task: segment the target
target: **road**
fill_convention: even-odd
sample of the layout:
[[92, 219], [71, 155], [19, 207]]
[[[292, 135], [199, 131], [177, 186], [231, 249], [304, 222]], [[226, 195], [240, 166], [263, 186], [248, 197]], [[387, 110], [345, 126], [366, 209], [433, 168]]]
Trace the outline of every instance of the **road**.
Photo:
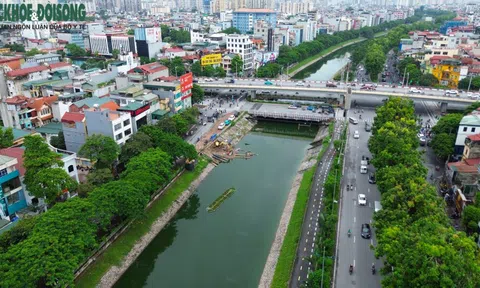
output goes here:
[[[367, 288], [380, 287], [381, 277], [378, 272], [382, 265], [382, 261], [375, 259], [374, 254], [370, 247], [376, 245], [375, 232], [372, 228], [372, 239], [365, 239], [361, 238], [361, 223], [372, 223], [375, 201], [380, 201], [380, 195], [376, 185], [368, 183], [368, 174], [360, 174], [359, 166], [362, 156], [371, 157], [368, 147], [368, 140], [372, 133], [364, 130], [365, 124], [361, 122], [357, 125], [349, 124], [348, 138], [345, 153], [345, 169], [343, 178], [339, 230], [337, 246], [337, 260], [335, 276], [335, 287], [341, 288], [346, 287], [363, 287]], [[424, 102], [416, 106], [416, 112], [421, 118], [435, 123], [435, 115], [439, 115], [440, 111], [436, 103]], [[439, 163], [428, 146], [418, 148], [427, 152], [424, 157], [425, 165], [429, 170], [429, 175], [434, 174], [435, 177], [441, 175], [442, 171], [435, 171], [435, 166]], [[365, 121], [373, 123], [375, 115], [373, 108], [364, 107], [362, 117]], [[367, 199], [367, 206], [358, 206], [358, 194], [365, 194]], [[347, 112], [349, 116], [359, 116], [356, 109]], [[373, 276], [371, 270], [372, 262], [376, 265], [377, 273]], [[360, 139], [353, 139], [355, 129], [360, 133]], [[354, 265], [354, 272], [351, 276], [348, 271], [349, 265]], [[346, 185], [353, 185], [353, 191], [347, 191]], [[374, 172], [374, 166], [368, 165], [369, 172]], [[351, 238], [347, 233], [350, 228], [352, 232]]]
[[[317, 234], [321, 228], [318, 226], [318, 222], [323, 204], [323, 199], [324, 183], [330, 169], [334, 155], [333, 143], [331, 144], [323, 156], [316, 170], [307, 206], [306, 212], [302, 226], [302, 230], [300, 238], [290, 283], [290, 287], [294, 288], [299, 287], [306, 281], [310, 270], [315, 269], [313, 268], [309, 258], [312, 257], [315, 249], [315, 242], [317, 238]], [[334, 136], [334, 140], [338, 139], [342, 124], [336, 124]]]
[[[212, 78], [209, 78], [213, 81], [206, 82], [206, 78], [198, 78], [198, 85], [202, 86], [206, 89], [216, 91], [222, 91], [233, 94], [244, 92], [240, 87], [241, 86], [250, 89], [248, 86], [254, 86], [256, 91], [261, 93], [261, 88], [256, 87], [265, 87], [265, 91], [278, 89], [276, 90], [284, 90], [287, 88], [294, 88], [291, 90], [302, 90], [302, 94], [308, 94], [308, 88], [321, 88], [322, 90], [336, 92], [340, 90], [343, 92], [348, 88], [350, 84], [336, 82], [337, 87], [326, 87], [326, 81], [305, 81], [279, 80], [274, 79], [268, 80], [274, 85], [265, 85], [265, 79], [252, 78], [240, 79], [235, 79], [235, 83], [225, 83], [223, 79], [216, 80]], [[393, 86], [385, 83], [377, 84], [376, 90], [371, 92], [374, 94], [385, 93], [406, 94], [414, 96], [416, 94], [410, 94], [409, 91], [410, 87]], [[444, 90], [438, 89], [425, 88], [421, 89], [426, 96], [443, 96], [450, 98], [470, 99], [467, 95], [467, 93], [459, 93], [459, 97], [446, 96]], [[366, 91], [361, 89], [360, 90], [361, 83], [357, 83], [356, 87], [352, 87], [352, 91]], [[221, 85], [224, 87], [219, 87], [214, 85]], [[319, 92], [313, 91], [311, 93], [317, 93]], [[365, 83], [368, 84], [375, 85], [372, 83]], [[208, 87], [209, 85], [213, 85], [213, 87]]]

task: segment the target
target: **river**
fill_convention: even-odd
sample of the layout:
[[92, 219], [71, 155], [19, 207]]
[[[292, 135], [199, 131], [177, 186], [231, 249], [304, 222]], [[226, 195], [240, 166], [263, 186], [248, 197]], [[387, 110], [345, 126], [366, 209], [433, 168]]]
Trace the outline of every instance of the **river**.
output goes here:
[[350, 55], [349, 51], [351, 51], [352, 47], [345, 47], [337, 51], [318, 61], [310, 66], [299, 72], [292, 78], [297, 79], [302, 79], [312, 81], [327, 81], [332, 79], [338, 71], [340, 71], [344, 66], [348, 64]]
[[[157, 236], [113, 287], [194, 287], [198, 288], [225, 287], [257, 287], [262, 272], [294, 177], [311, 139], [276, 136], [254, 133], [250, 133], [236, 146], [259, 154], [248, 160], [236, 160], [227, 164], [222, 164], [215, 168], [201, 184], [173, 221]], [[235, 187], [236, 191], [215, 212], [209, 213], [205, 210], [217, 197], [230, 187]]]

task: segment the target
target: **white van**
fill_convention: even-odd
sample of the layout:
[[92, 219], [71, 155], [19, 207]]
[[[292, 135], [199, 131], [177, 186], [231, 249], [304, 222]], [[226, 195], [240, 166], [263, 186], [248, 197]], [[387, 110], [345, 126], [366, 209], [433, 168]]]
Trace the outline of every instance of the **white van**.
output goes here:
[[375, 201], [374, 204], [374, 208], [375, 210], [373, 211], [377, 212], [381, 210], [382, 209], [382, 205], [381, 205], [380, 201]]
[[349, 118], [349, 122], [355, 125], [358, 124], [358, 120], [356, 118], [350, 117]]

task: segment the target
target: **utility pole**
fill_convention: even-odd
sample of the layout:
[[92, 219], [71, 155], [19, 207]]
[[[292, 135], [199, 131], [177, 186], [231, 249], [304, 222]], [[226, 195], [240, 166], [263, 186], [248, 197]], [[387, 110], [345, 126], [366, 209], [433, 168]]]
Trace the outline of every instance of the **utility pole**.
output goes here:
[[406, 71], [406, 67], [405, 67], [403, 75], [402, 84], [406, 85], [405, 84], [405, 79]]
[[472, 75], [470, 75], [469, 86], [468, 84], [467, 94], [470, 90], [470, 89], [472, 81]]
[[347, 64], [347, 72], [346, 79], [345, 83], [347, 84], [349, 81], [349, 74], [350, 64], [351, 63]]
[[407, 74], [407, 79], [406, 86], [409, 86], [409, 71]]

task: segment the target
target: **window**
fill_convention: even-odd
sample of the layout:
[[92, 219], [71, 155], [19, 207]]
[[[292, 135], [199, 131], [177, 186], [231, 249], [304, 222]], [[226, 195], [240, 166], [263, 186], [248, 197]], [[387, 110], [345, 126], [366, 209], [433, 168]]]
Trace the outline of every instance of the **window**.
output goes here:
[[464, 127], [463, 130], [463, 132], [467, 132], [467, 127]]
[[123, 122], [123, 126], [128, 126], [130, 123], [130, 119], [128, 119]]
[[68, 167], [68, 172], [70, 173], [74, 171], [74, 167], [75, 166], [71, 165], [69, 166]]
[[471, 130], [471, 132], [475, 132], [476, 128], [474, 127], [472, 127]]
[[448, 52], [444, 52], [441, 54], [445, 55], [448, 55]]
[[123, 138], [123, 134], [121, 133], [120, 133], [116, 135], [115, 138], [117, 141]]
[[121, 127], [121, 123], [119, 123], [114, 126], [114, 131], [116, 131], [120, 129], [121, 129], [122, 125]]
[[7, 201], [9, 205], [16, 203], [20, 201], [19, 194], [18, 192], [12, 194], [7, 197]]
[[126, 137], [127, 136], [131, 134], [131, 129], [130, 128], [124, 131]]
[[5, 169], [0, 170], [0, 177], [4, 176], [8, 174], [6, 167]]

